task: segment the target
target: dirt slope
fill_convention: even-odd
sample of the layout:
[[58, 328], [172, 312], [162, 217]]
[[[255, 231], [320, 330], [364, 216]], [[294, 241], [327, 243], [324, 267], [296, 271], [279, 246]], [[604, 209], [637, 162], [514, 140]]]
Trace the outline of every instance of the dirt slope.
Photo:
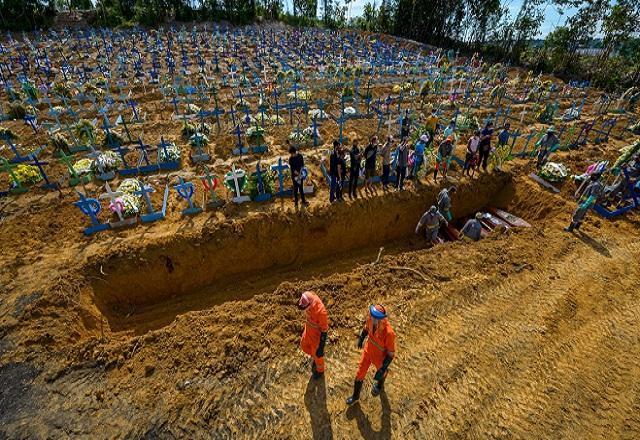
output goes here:
[[[33, 355], [2, 367], [0, 377], [10, 385], [3, 395], [3, 434], [10, 438], [82, 437], [119, 438], [533, 438], [637, 438], [640, 434], [640, 356], [638, 298], [640, 247], [637, 216], [610, 222], [592, 217], [583, 234], [570, 235], [562, 231], [572, 205], [567, 199], [570, 188], [551, 196], [528, 179], [520, 176], [508, 193], [510, 210], [534, 224], [534, 228], [499, 234], [478, 243], [450, 243], [437, 247], [384, 256], [377, 265], [360, 265], [343, 273], [279, 285], [275, 290], [243, 301], [227, 301], [206, 310], [181, 314], [173, 323], [135, 337], [108, 331], [103, 341], [97, 328], [64, 350], [60, 341], [32, 343]], [[387, 303], [398, 338], [398, 351], [383, 398], [370, 397], [370, 375], [360, 404], [347, 409], [343, 399], [349, 395], [359, 356], [354, 340], [368, 304], [375, 301]], [[309, 381], [309, 365], [297, 348], [303, 318], [293, 305], [301, 289], [314, 288], [324, 299], [331, 313], [332, 328], [327, 353], [328, 370], [325, 381]], [[59, 358], [59, 351], [68, 353], [67, 363]], [[373, 261], [377, 252], [359, 260]], [[398, 267], [412, 267], [422, 275]], [[31, 321], [35, 309], [27, 305]], [[49, 356], [50, 363], [34, 361]]]

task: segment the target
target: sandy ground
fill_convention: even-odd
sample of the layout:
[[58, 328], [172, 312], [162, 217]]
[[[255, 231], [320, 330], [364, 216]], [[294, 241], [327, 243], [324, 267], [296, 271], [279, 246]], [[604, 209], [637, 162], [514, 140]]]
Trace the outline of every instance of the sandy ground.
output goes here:
[[[640, 342], [639, 338], [640, 218], [636, 213], [609, 222], [592, 214], [579, 234], [562, 232], [575, 205], [570, 181], [555, 195], [526, 177], [533, 168], [527, 160], [516, 160], [500, 171], [471, 180], [454, 175], [459, 188], [452, 210], [460, 218], [486, 206], [500, 206], [532, 223], [532, 228], [497, 232], [477, 243], [451, 242], [429, 249], [411, 230], [442, 185], [423, 180], [402, 193], [379, 194], [339, 206], [328, 206], [326, 188], [316, 174], [318, 191], [309, 210], [296, 211], [289, 200], [260, 205], [230, 206], [186, 220], [179, 215], [180, 202], [172, 196], [168, 218], [159, 223], [85, 238], [80, 234], [86, 223], [72, 204], [75, 194], [35, 191], [1, 202], [0, 217], [0, 438], [460, 438], [640, 438]], [[355, 340], [369, 303], [384, 302], [399, 339], [385, 392], [377, 399], [370, 396], [371, 371], [360, 403], [348, 408], [343, 401], [350, 394], [359, 356]], [[331, 322], [325, 379], [310, 380], [309, 362], [297, 348], [304, 318], [295, 305], [300, 292], [315, 289], [328, 307]], [[615, 159], [618, 148], [631, 142], [628, 138], [557, 155], [575, 172], [602, 158]], [[152, 127], [177, 134], [179, 123], [162, 123], [160, 114]], [[372, 130], [364, 122], [351, 128], [364, 139]], [[221, 153], [217, 167], [224, 169], [232, 159]], [[335, 136], [335, 124], [327, 128], [326, 137]]]

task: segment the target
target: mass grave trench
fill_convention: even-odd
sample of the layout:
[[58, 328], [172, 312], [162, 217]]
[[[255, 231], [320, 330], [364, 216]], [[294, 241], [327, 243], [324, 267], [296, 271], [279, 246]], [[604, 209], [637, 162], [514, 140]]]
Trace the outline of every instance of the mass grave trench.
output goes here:
[[[127, 254], [120, 252], [104, 256], [85, 269], [91, 299], [107, 319], [123, 329], [128, 326], [122, 323], [140, 311], [164, 305], [183, 297], [221, 294], [219, 298], [208, 298], [204, 302], [210, 307], [227, 301], [247, 299], [255, 294], [275, 289], [281, 282], [289, 280], [319, 261], [336, 261], [336, 268], [344, 257], [354, 261], [352, 253], [360, 249], [376, 249], [381, 246], [397, 248], [413, 236], [418, 219], [436, 200], [440, 187], [419, 185], [416, 190], [389, 194], [348, 203], [323, 207], [308, 215], [271, 212], [259, 214], [241, 220], [221, 224], [195, 238], [176, 235], [166, 242], [151, 244]], [[468, 217], [488, 206], [505, 206], [513, 192], [512, 175], [507, 173], [481, 174], [477, 179], [456, 184], [458, 190], [453, 199], [452, 211], [456, 218]], [[256, 286], [255, 292], [247, 292], [247, 284]], [[202, 308], [196, 305], [191, 310]]]

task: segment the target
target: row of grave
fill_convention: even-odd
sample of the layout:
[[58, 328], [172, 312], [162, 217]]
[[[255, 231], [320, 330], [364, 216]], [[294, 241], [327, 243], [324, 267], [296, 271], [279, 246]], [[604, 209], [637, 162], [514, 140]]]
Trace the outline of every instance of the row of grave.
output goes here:
[[[68, 184], [72, 186], [90, 181], [94, 176], [101, 180], [110, 180], [117, 173], [122, 176], [131, 176], [178, 170], [181, 166], [181, 151], [175, 144], [166, 142], [162, 138], [155, 150], [138, 138], [134, 145], [138, 158], [132, 167], [125, 156], [133, 150], [123, 146], [116, 140], [110, 143], [110, 147], [106, 152], [96, 149], [92, 144], [80, 145], [75, 143], [71, 153], [88, 152], [87, 157], [93, 160], [94, 173], [83, 173], [74, 166], [72, 157], [63, 151], [59, 152], [59, 160], [66, 165], [69, 172]], [[619, 116], [599, 121], [595, 119], [578, 124], [565, 121], [560, 124], [559, 131], [560, 138], [566, 139], [562, 147], [575, 148], [586, 143], [590, 135], [594, 143], [607, 142], [617, 126], [621, 129], [616, 137], [622, 138], [631, 131], [632, 119], [627, 119], [626, 125], [619, 125], [621, 120]], [[15, 155], [9, 159], [1, 157], [2, 171], [10, 175], [13, 186], [1, 194], [26, 192], [27, 188], [12, 171], [18, 164], [25, 163], [36, 166], [45, 183], [44, 187], [50, 189], [58, 189], [62, 182], [52, 182], [45, 171], [46, 161], [39, 159], [39, 155], [45, 146], [24, 155], [9, 137], [4, 137], [4, 141]], [[510, 134], [509, 142], [512, 150], [516, 148], [516, 141], [522, 137], [525, 141], [515, 156], [526, 156], [532, 153], [533, 145], [532, 140], [540, 137], [544, 132], [544, 128], [539, 131], [532, 130], [525, 134], [519, 128]], [[522, 125], [524, 117], [523, 113], [511, 114], [509, 107], [499, 109], [485, 118], [483, 125], [490, 121], [499, 126], [512, 122]], [[201, 135], [195, 135], [192, 140], [193, 152], [190, 159], [195, 163], [202, 163], [210, 160], [211, 156], [203, 144]], [[265, 145], [257, 145], [250, 147], [241, 141], [239, 128], [237, 127], [238, 143], [233, 153], [240, 155], [251, 153], [265, 153], [269, 148]], [[387, 135], [392, 134], [392, 125], [398, 123], [398, 134], [403, 128], [403, 118], [411, 116], [407, 112], [396, 119], [387, 119]], [[312, 129], [313, 146], [317, 148], [319, 140], [317, 118], [314, 118]], [[343, 113], [336, 121], [340, 124], [339, 141], [343, 142], [343, 124], [350, 118]], [[468, 114], [461, 118], [460, 112], [457, 108], [452, 117], [454, 121], [469, 121]], [[111, 127], [107, 119], [102, 127], [109, 138]], [[379, 118], [376, 134], [380, 131], [383, 122]], [[155, 160], [151, 158], [152, 149], [156, 151]], [[117, 154], [119, 160], [114, 162], [113, 155]], [[115, 163], [104, 164], [110, 160]], [[576, 114], [569, 111], [572, 116]], [[106, 158], [111, 154], [111, 159]]]

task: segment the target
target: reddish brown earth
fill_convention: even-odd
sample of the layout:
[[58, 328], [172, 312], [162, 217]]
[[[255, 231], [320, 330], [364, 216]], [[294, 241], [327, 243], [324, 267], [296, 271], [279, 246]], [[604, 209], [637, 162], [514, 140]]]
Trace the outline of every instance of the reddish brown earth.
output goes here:
[[[451, 242], [429, 249], [412, 232], [419, 215], [432, 203], [441, 186], [424, 180], [402, 193], [380, 194], [338, 206], [327, 205], [327, 191], [314, 166], [318, 191], [309, 210], [295, 211], [289, 199], [262, 205], [230, 206], [185, 220], [180, 215], [181, 203], [172, 195], [167, 219], [156, 224], [84, 237], [81, 232], [86, 223], [72, 203], [76, 199], [70, 188], [58, 193], [33, 192], [0, 201], [0, 421], [0, 437], [13, 438], [565, 438], [640, 438], [640, 288], [640, 218], [637, 213], [610, 221], [591, 215], [580, 234], [562, 232], [575, 206], [571, 182], [555, 195], [527, 178], [533, 164], [517, 159], [499, 171], [470, 180], [453, 173], [459, 188], [453, 203], [454, 215], [462, 217], [488, 206], [502, 207], [532, 223], [532, 228], [495, 232], [479, 243]], [[370, 376], [360, 404], [346, 407], [359, 356], [355, 338], [370, 303], [385, 303], [398, 338], [397, 354], [382, 398], [370, 397]], [[309, 363], [297, 347], [304, 319], [294, 304], [304, 289], [314, 289], [326, 303], [331, 319], [325, 380], [310, 380]], [[617, 157], [617, 149], [631, 141], [627, 139], [558, 154], [557, 158], [578, 172], [597, 159]], [[156, 130], [178, 134], [179, 125], [148, 109]], [[363, 139], [373, 132], [369, 121], [349, 128]], [[275, 134], [273, 157], [282, 149], [283, 134]], [[222, 171], [231, 160], [222, 152], [216, 167]], [[336, 135], [335, 124], [326, 127], [325, 140]], [[201, 171], [184, 164], [192, 175]], [[163, 184], [165, 176], [150, 178]]]

